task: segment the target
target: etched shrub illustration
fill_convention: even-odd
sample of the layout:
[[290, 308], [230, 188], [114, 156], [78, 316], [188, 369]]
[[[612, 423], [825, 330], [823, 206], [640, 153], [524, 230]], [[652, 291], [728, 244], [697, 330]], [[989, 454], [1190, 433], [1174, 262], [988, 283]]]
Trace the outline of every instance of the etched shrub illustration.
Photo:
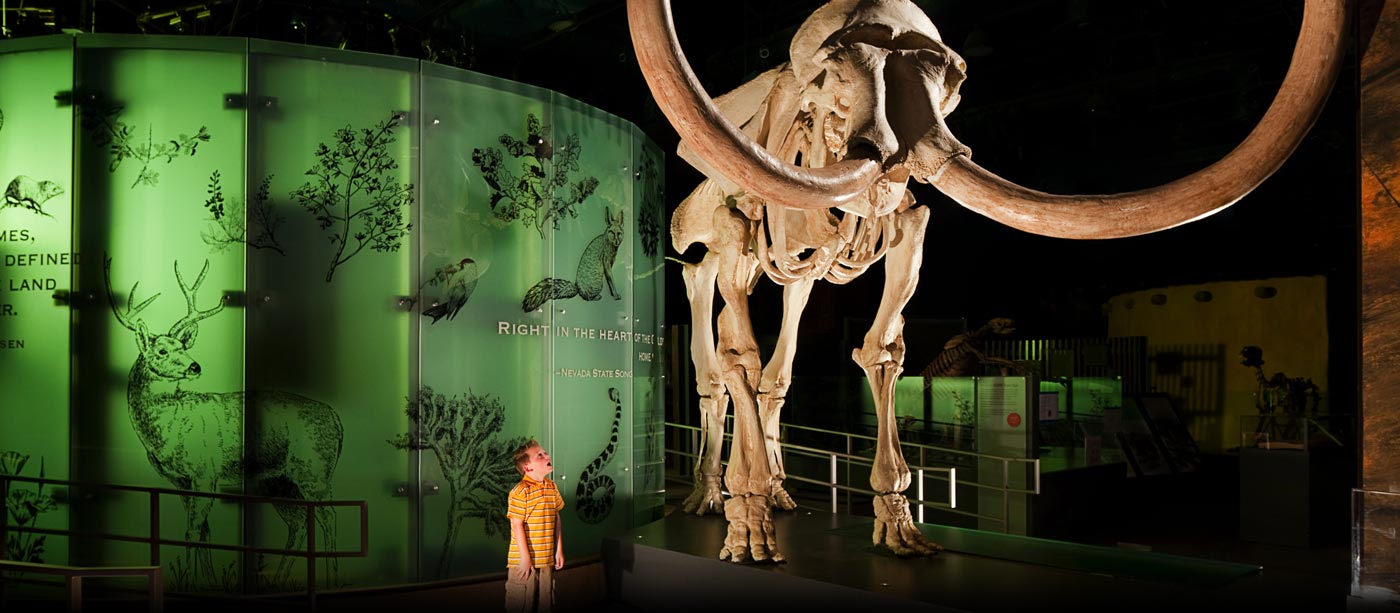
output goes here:
[[[4, 502], [8, 525], [25, 529], [36, 527], [40, 516], [57, 508], [57, 503], [53, 495], [44, 493], [44, 484], [35, 484], [12, 482]], [[6, 535], [5, 550], [7, 560], [24, 562], [43, 563], [47, 536], [28, 532], [11, 531]], [[0, 474], [19, 477], [31, 456], [14, 451], [0, 452]], [[38, 478], [45, 478], [45, 470], [41, 458]]]
[[[569, 173], [579, 171], [579, 157], [582, 147], [576, 134], [565, 135], [563, 144], [556, 148], [551, 140], [551, 126], [544, 126], [532, 112], [526, 119], [526, 137], [524, 141], [503, 133], [498, 140], [509, 160], [495, 147], [473, 149], [472, 161], [480, 170], [491, 191], [490, 206], [495, 216], [506, 223], [517, 219], [535, 228], [543, 239], [546, 224], [557, 230], [563, 217], [577, 217], [576, 206], [593, 194], [599, 183], [595, 177], [586, 177], [570, 184]], [[519, 174], [510, 169], [517, 166]]]
[[331, 281], [337, 268], [367, 248], [381, 252], [396, 252], [411, 227], [407, 210], [414, 198], [414, 184], [397, 182], [395, 175], [399, 165], [388, 148], [397, 140], [393, 132], [405, 117], [396, 113], [371, 127], [357, 130], [349, 126], [335, 130], [331, 143], [320, 143], [315, 153], [317, 161], [305, 174], [312, 178], [292, 193], [293, 199], [315, 217], [334, 249], [326, 277], [327, 282]]
[[248, 207], [239, 199], [226, 199], [223, 192], [219, 170], [215, 170], [211, 175], [207, 190], [208, 197], [203, 204], [211, 219], [207, 230], [200, 232], [204, 242], [218, 251], [222, 251], [233, 245], [245, 245], [259, 249], [270, 249], [286, 256], [276, 237], [276, 232], [284, 220], [275, 210], [269, 197], [272, 175], [265, 176]]
[[159, 174], [152, 166], [162, 160], [168, 165], [181, 156], [195, 156], [201, 143], [209, 142], [211, 138], [206, 126], [200, 126], [192, 136], [183, 132], [172, 138], [156, 138], [154, 125], [147, 125], [143, 139], [136, 126], [120, 120], [124, 107], [94, 101], [81, 106], [82, 125], [95, 145], [107, 148], [110, 156], [109, 171], [114, 173], [127, 159], [141, 165], [131, 189], [140, 185], [155, 186], [159, 180]]
[[438, 564], [438, 576], [447, 577], [451, 562], [453, 545], [462, 522], [472, 517], [485, 521], [484, 531], [486, 535], [509, 539], [510, 528], [505, 512], [509, 491], [521, 479], [511, 458], [514, 451], [526, 438], [500, 439], [506, 410], [498, 398], [471, 393], [451, 397], [433, 392], [432, 387], [424, 386], [416, 397], [408, 398], [406, 412], [410, 420], [408, 432], [387, 441], [398, 449], [430, 451], [437, 460], [448, 487], [449, 508], [447, 514], [448, 527]]

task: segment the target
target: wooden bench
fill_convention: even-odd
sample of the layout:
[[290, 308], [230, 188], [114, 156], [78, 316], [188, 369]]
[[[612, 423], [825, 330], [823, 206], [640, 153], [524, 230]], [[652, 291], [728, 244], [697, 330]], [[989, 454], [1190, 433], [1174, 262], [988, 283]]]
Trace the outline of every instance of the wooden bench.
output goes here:
[[[67, 566], [0, 560], [0, 571], [28, 572], [59, 575], [65, 578], [68, 596], [68, 611], [79, 612], [82, 608], [82, 579], [90, 577], [146, 576], [148, 580], [148, 600], [149, 610], [153, 613], [161, 613], [163, 609], [163, 574], [160, 566], [123, 566], [89, 567]], [[0, 575], [0, 599], [3, 599], [3, 586], [5, 579]]]

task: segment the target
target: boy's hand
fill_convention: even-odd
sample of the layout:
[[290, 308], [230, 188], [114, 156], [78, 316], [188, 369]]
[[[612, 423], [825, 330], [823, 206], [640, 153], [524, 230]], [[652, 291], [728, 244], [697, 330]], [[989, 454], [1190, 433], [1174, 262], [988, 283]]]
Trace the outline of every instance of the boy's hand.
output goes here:
[[527, 562], [523, 561], [512, 571], [518, 579], [525, 579], [529, 578], [533, 571], [533, 565]]
[[563, 568], [565, 558], [562, 550], [556, 551], [556, 556], [554, 568], [555, 570], [559, 570]]

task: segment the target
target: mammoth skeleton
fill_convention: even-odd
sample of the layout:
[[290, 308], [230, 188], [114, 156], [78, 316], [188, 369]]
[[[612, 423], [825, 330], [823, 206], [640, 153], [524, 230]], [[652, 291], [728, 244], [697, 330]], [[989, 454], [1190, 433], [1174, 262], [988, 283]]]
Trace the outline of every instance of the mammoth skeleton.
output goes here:
[[[800, 317], [816, 280], [846, 283], [882, 259], [886, 267], [883, 294], [872, 326], [852, 356], [868, 377], [877, 415], [877, 443], [870, 483], [876, 493], [873, 541], [901, 555], [930, 554], [942, 549], [919, 532], [904, 494], [912, 477], [899, 449], [894, 419], [894, 385], [904, 366], [903, 310], [918, 282], [929, 209], [917, 206], [906, 186], [909, 179], [932, 185], [961, 205], [1004, 224], [1039, 235], [1077, 239], [1118, 238], [1156, 232], [1206, 217], [1240, 200], [1281, 166], [1317, 118], [1335, 79], [1343, 54], [1346, 0], [1308, 0], [1289, 70], [1271, 107], [1246, 139], [1220, 162], [1160, 187], [1108, 195], [1054, 195], [1017, 186], [978, 166], [943, 121], [957, 105], [967, 66], [942, 40], [928, 17], [909, 0], [831, 0], [800, 25], [791, 44], [790, 61], [711, 101], [687, 65], [674, 33], [668, 0], [628, 0], [628, 18], [638, 59], [655, 99], [682, 138], [679, 154], [708, 177], [673, 213], [672, 244], [680, 252], [699, 242], [707, 249], [701, 263], [685, 265], [683, 276], [692, 311], [692, 344], [705, 446], [695, 470], [696, 488], [684, 504], [687, 512], [705, 513], [723, 508], [730, 527], [720, 557], [737, 562], [783, 560], [771, 522], [772, 507], [795, 507], [782, 485], [785, 475], [778, 440], [779, 418], [789, 384]], [[760, 358], [746, 298], [762, 275], [783, 286], [783, 316], [776, 348], [765, 365]], [[731, 497], [722, 499], [720, 451], [729, 403], [734, 405], [733, 445], [723, 483]], [[724, 303], [717, 320], [711, 317], [716, 290]]]

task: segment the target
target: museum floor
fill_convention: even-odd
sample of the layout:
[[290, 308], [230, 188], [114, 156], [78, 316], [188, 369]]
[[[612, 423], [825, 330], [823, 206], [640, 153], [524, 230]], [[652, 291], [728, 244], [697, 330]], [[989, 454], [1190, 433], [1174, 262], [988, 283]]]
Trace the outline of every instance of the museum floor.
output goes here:
[[[1117, 519], [1078, 523], [1077, 543], [1003, 535], [928, 524], [922, 529], [949, 549], [935, 558], [903, 560], [869, 546], [870, 517], [859, 512], [832, 514], [821, 499], [799, 499], [800, 509], [774, 518], [788, 563], [742, 567], [714, 560], [725, 532], [722, 518], [689, 516], [675, 510], [689, 488], [680, 482], [669, 484], [665, 518], [604, 541], [601, 559], [579, 560], [557, 575], [558, 610], [593, 612], [800, 610], [996, 611], [1071, 607], [1083, 610], [1179, 610], [1196, 607], [1318, 611], [1340, 611], [1348, 609], [1349, 549], [1344, 530], [1335, 531], [1308, 547], [1292, 547], [1240, 540], [1238, 481], [1228, 470], [1211, 475], [1163, 481], [1131, 480], [1101, 500], [1082, 500]], [[500, 611], [504, 579], [491, 579], [425, 590], [322, 596], [320, 611]], [[166, 611], [248, 611], [246, 603], [221, 607], [218, 603], [169, 600]], [[86, 611], [138, 611], [145, 607], [89, 599]], [[305, 610], [299, 604], [283, 607], [271, 602], [259, 610]]]

